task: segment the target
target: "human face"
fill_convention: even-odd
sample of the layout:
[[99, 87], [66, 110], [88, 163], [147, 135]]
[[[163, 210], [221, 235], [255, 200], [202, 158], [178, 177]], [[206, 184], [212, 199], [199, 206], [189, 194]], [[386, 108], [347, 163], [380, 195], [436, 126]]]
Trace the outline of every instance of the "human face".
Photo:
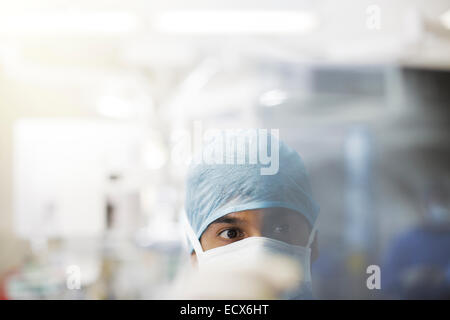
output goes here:
[[[307, 221], [304, 216], [294, 211], [283, 208], [267, 208], [234, 212], [226, 215], [212, 222], [203, 233], [200, 239], [200, 242], [204, 251], [229, 244], [243, 239], [249, 237], [267, 237], [288, 243], [293, 245], [306, 246], [311, 229]], [[316, 241], [314, 241], [312, 248], [312, 259], [314, 260], [317, 255]]]

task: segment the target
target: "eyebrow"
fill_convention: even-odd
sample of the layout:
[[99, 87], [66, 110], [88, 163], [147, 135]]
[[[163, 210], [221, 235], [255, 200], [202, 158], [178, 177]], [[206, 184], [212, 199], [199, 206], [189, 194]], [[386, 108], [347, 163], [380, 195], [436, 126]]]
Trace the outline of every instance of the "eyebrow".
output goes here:
[[210, 224], [223, 223], [233, 224], [236, 223], [242, 223], [243, 221], [242, 219], [233, 217], [228, 217], [224, 216], [222, 217], [217, 219]]

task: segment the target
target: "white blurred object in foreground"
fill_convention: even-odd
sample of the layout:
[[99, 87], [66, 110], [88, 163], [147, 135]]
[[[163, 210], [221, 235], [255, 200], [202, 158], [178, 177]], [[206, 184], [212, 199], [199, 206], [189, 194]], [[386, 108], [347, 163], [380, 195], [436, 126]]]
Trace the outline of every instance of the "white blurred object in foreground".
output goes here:
[[222, 260], [209, 262], [209, 263], [198, 268], [194, 267], [188, 268], [179, 276], [178, 280], [173, 287], [168, 293], [166, 298], [171, 299], [279, 299], [283, 292], [290, 290], [296, 287], [303, 278], [301, 270], [295, 261], [287, 257], [271, 254], [262, 254], [257, 257], [253, 256], [242, 256], [239, 261], [231, 260], [226, 261]]

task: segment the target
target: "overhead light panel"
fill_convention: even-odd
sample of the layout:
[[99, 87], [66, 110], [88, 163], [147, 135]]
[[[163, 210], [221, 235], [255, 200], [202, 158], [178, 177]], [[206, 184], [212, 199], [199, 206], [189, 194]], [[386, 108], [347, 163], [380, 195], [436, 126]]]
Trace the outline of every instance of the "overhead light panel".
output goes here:
[[285, 102], [287, 98], [287, 95], [285, 91], [274, 89], [276, 90], [271, 90], [262, 94], [260, 98], [260, 101], [261, 105], [268, 107], [273, 107], [281, 104]]
[[124, 12], [93, 12], [89, 13], [75, 12], [36, 12], [32, 13], [0, 17], [0, 35], [62, 35], [73, 34], [77, 35], [104, 34], [115, 34], [128, 33], [134, 31], [138, 26], [138, 20], [136, 16], [132, 14]]
[[309, 12], [293, 11], [175, 11], [173, 12], [165, 12], [156, 17], [155, 24], [156, 29], [161, 32], [188, 34], [286, 34], [299, 34], [309, 32], [318, 26], [318, 20], [314, 14]]

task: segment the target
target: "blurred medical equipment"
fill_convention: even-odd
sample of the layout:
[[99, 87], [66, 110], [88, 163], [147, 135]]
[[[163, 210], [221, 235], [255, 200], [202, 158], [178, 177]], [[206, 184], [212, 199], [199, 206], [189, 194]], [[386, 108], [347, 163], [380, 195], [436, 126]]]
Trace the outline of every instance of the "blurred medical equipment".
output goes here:
[[[27, 119], [17, 122], [15, 130], [15, 229], [20, 237], [31, 240], [32, 249], [26, 263], [5, 279], [6, 292], [9, 298], [69, 298], [108, 299], [153, 298], [175, 276], [181, 249], [181, 242], [177, 240], [176, 223], [164, 203], [175, 199], [167, 186], [160, 194], [154, 189], [141, 187], [149, 184], [144, 181], [151, 174], [156, 164], [150, 152], [155, 153], [155, 148], [148, 148], [154, 138], [143, 126], [112, 123], [106, 121], [55, 119]], [[79, 276], [80, 288], [68, 288], [68, 279]], [[79, 270], [79, 274], [70, 274], [71, 267]], [[155, 202], [159, 203], [160, 210], [155, 212]]]

